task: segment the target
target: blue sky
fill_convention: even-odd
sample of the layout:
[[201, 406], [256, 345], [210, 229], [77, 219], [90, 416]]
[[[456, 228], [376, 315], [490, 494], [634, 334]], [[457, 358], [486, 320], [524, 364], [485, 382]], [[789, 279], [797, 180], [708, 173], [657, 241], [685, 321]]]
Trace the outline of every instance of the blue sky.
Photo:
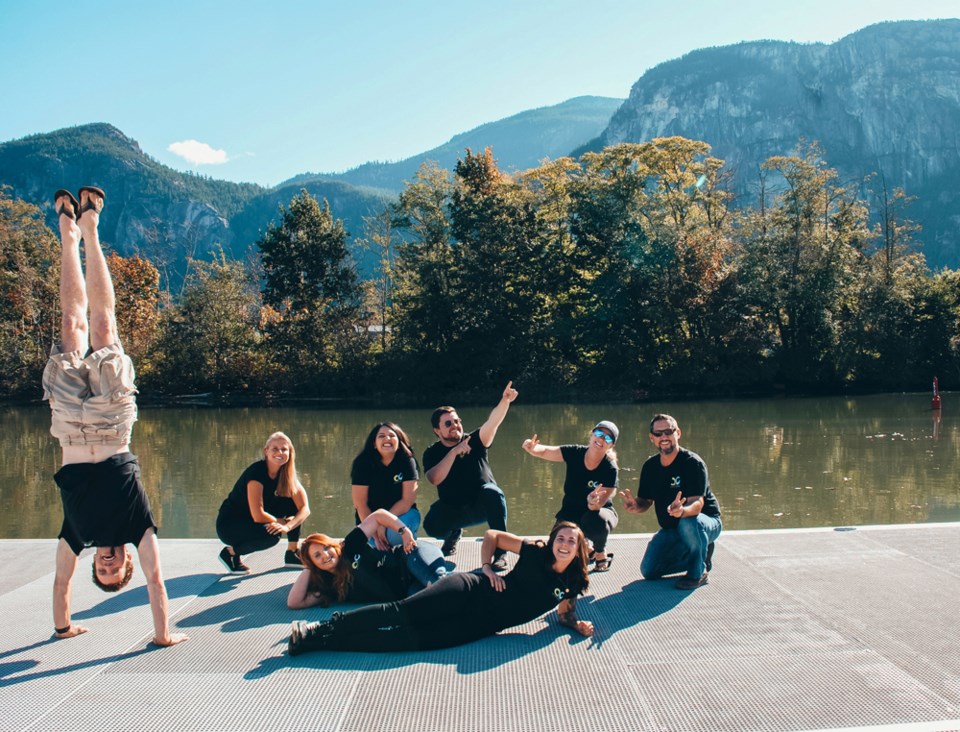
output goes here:
[[129, 0], [60, 5], [19, 0], [0, 0], [0, 52], [4, 59], [0, 142], [89, 122], [109, 122], [140, 143], [145, 153], [178, 170], [192, 170], [217, 178], [273, 185], [302, 172], [338, 172], [371, 160], [398, 160], [430, 149], [478, 125], [584, 94], [626, 98], [632, 85], [649, 67], [699, 48], [760, 39], [829, 43], [864, 26], [885, 20], [957, 17], [959, 0], [808, 0], [798, 3], [769, 0], [677, 0], [670, 5], [644, 0], [517, 0], [373, 1], [277, 0], [270, 2], [193, 0], [143, 4]]

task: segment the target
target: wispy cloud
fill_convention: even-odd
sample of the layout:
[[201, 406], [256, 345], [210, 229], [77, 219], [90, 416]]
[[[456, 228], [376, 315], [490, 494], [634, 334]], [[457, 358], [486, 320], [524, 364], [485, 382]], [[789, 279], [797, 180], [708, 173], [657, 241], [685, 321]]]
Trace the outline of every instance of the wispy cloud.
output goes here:
[[195, 165], [214, 165], [227, 163], [229, 159], [225, 150], [218, 150], [205, 143], [190, 139], [171, 143], [167, 149], [174, 154]]

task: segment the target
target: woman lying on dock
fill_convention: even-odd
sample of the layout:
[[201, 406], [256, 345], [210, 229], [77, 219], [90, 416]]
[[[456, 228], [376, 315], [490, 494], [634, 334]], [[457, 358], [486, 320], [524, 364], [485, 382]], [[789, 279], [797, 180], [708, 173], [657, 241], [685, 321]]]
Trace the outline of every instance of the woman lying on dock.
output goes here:
[[[384, 509], [378, 509], [368, 514], [341, 542], [316, 532], [305, 539], [299, 550], [304, 568], [291, 588], [286, 601], [290, 609], [303, 609], [315, 606], [327, 607], [336, 603], [382, 602], [400, 600], [447, 575], [446, 564], [438, 546], [428, 542], [416, 542], [410, 529], [395, 515]], [[369, 540], [385, 528], [396, 532], [402, 537], [403, 545], [384, 552], [370, 547]]]
[[[528, 541], [505, 531], [487, 530], [481, 547], [482, 573], [454, 573], [404, 600], [375, 605], [344, 613], [335, 613], [329, 621], [310, 623], [294, 621], [288, 647], [289, 656], [319, 650], [381, 652], [438, 649], [465, 644], [527, 622], [558, 606], [560, 623], [588, 637], [593, 634], [593, 623], [576, 619], [575, 598], [587, 589], [587, 543], [579, 527], [569, 522], [561, 522], [554, 527], [547, 541]], [[502, 578], [490, 566], [497, 548], [519, 554], [519, 560], [511, 572]]]

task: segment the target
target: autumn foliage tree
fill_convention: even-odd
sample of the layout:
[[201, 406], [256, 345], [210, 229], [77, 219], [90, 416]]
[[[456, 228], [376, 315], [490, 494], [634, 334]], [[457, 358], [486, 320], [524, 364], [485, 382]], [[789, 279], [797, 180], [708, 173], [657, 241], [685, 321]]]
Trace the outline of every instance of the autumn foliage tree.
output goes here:
[[58, 288], [60, 264], [60, 248], [57, 238], [44, 223], [42, 213], [36, 206], [11, 198], [7, 190], [0, 187], [0, 395], [39, 395], [41, 374], [51, 346], [59, 337], [59, 309]]

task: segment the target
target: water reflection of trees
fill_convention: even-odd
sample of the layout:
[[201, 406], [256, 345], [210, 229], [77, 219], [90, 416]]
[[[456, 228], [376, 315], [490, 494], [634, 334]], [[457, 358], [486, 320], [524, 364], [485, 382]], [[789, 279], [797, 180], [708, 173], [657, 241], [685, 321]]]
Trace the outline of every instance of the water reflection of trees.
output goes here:
[[[683, 430], [682, 444], [704, 456], [729, 529], [782, 528], [960, 520], [960, 429], [948, 411], [939, 426], [939, 439], [933, 440], [933, 420], [924, 395], [656, 404], [525, 405], [520, 394], [490, 449], [494, 473], [507, 494], [511, 528], [523, 534], [545, 534], [561, 501], [565, 467], [530, 458], [520, 448], [521, 441], [535, 432], [549, 444], [584, 443], [593, 424], [604, 418], [618, 423], [621, 433], [617, 444], [621, 486], [635, 489], [641, 463], [654, 451], [648, 439], [648, 421], [654, 412], [665, 411], [677, 417]], [[265, 438], [276, 429], [286, 431], [296, 446], [299, 471], [309, 493], [313, 513], [305, 529], [343, 535], [352, 525], [349, 471], [352, 460], [373, 424], [383, 419], [395, 420], [409, 432], [418, 459], [434, 437], [428, 423], [433, 404], [418, 409], [394, 410], [247, 409], [181, 408], [142, 409], [133, 442], [163, 537], [213, 537], [217, 508], [244, 467], [258, 458]], [[0, 488], [6, 510], [0, 520], [0, 536], [7, 538], [53, 537], [58, 533], [62, 514], [53, 474], [59, 466], [59, 449], [49, 433], [49, 410], [39, 407], [5, 407]], [[652, 514], [635, 516], [621, 511], [618, 532], [652, 532], [657, 526]], [[468, 430], [480, 426], [499, 394], [492, 394], [488, 405], [458, 409]], [[418, 503], [424, 513], [436, 496], [436, 489], [421, 478]]]

